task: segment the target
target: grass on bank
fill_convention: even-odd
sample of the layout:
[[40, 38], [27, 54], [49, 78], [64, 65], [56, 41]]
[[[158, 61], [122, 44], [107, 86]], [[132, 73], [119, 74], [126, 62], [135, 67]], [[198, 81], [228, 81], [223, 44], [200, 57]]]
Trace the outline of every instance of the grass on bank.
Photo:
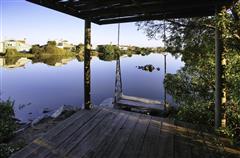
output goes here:
[[9, 100], [5, 101], [1, 101], [0, 99], [0, 158], [8, 158], [12, 153], [17, 151], [21, 149], [25, 143], [19, 142], [15, 144], [10, 143], [10, 141], [14, 136], [15, 132], [17, 128], [17, 124], [15, 119], [14, 118], [14, 112], [13, 110], [14, 102]]

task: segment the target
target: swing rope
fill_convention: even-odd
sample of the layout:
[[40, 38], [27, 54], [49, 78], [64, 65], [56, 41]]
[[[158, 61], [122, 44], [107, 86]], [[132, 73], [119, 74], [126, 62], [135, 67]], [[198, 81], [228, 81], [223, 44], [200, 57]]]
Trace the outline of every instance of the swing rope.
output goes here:
[[[121, 73], [120, 58], [120, 52], [117, 52], [116, 68], [116, 72], [115, 87], [115, 95], [114, 102], [117, 103], [117, 102], [121, 97], [123, 92], [122, 91], [122, 82]], [[118, 47], [120, 50], [120, 24], [118, 24]]]

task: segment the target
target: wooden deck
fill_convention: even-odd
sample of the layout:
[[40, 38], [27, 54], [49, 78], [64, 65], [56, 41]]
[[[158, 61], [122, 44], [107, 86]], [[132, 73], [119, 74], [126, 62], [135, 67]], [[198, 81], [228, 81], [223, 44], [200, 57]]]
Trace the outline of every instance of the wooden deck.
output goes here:
[[172, 121], [158, 117], [155, 117], [147, 115], [109, 108], [104, 108], [95, 108], [91, 110], [82, 110], [78, 112], [52, 129], [44, 136], [35, 140], [29, 145], [22, 150], [13, 155], [12, 158], [91, 158], [177, 158], [216, 157], [215, 151], [211, 148], [206, 147], [206, 144], [202, 145], [198, 141], [188, 137], [188, 129], [174, 125]]
[[153, 114], [164, 114], [162, 113], [166, 112], [164, 108], [164, 104], [159, 101], [155, 100], [154, 100], [143, 98], [132, 96], [122, 95], [118, 100], [116, 104], [119, 107], [125, 109], [135, 110], [134, 109], [141, 111], [146, 112]]

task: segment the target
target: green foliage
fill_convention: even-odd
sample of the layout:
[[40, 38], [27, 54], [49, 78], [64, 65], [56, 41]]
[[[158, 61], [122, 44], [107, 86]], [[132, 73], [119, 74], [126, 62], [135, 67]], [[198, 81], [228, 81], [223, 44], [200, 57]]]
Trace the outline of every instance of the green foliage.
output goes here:
[[132, 54], [136, 54], [147, 55], [155, 51], [151, 48], [147, 48], [133, 47], [129, 47], [128, 50], [122, 50], [117, 47], [119, 46], [113, 45], [99, 45], [97, 49], [97, 50], [99, 53], [99, 58], [102, 60], [108, 61], [115, 60], [120, 56], [125, 55], [132, 56]]
[[44, 46], [34, 45], [33, 45], [31, 50], [30, 51], [31, 54], [33, 54], [38, 57], [40, 56], [49, 55], [55, 55], [70, 56], [74, 56], [74, 54], [72, 52], [59, 48], [56, 47], [54, 43], [55, 42], [50, 41], [49, 43], [48, 41], [48, 44]]
[[[240, 97], [240, 93], [239, 89], [240, 85], [240, 35], [240, 1], [238, 1], [228, 10], [224, 9], [218, 16], [214, 17], [194, 18], [184, 19], [166, 20], [167, 37], [166, 42], [167, 50], [173, 54], [181, 54], [182, 59], [185, 63], [185, 66], [175, 74], [168, 74], [165, 79], [165, 85], [169, 94], [171, 94], [180, 107], [176, 117], [181, 120], [196, 123], [209, 125], [213, 127], [213, 113], [215, 84], [215, 76], [214, 35], [216, 26], [221, 31], [224, 47], [224, 57], [227, 63], [224, 67], [224, 84], [227, 94], [227, 103], [224, 110], [227, 117], [227, 127], [222, 129], [225, 134], [235, 142], [240, 142]], [[143, 29], [149, 38], [163, 38], [163, 32], [164, 22], [149, 21], [137, 23], [138, 29]]]
[[11, 146], [7, 144], [6, 144], [14, 135], [14, 133], [16, 129], [16, 123], [14, 119], [14, 113], [13, 108], [14, 102], [13, 102], [9, 100], [5, 101], [0, 101], [0, 157], [2, 158], [6, 158], [10, 156], [17, 148], [14, 147], [16, 146]]
[[133, 51], [137, 54], [145, 55], [149, 55], [151, 52], [152, 51], [146, 48], [142, 48], [136, 47], [137, 48]]
[[0, 158], [7, 158], [14, 152], [14, 148], [13, 148], [7, 144], [5, 144], [1, 143], [0, 146]]
[[119, 48], [117, 47], [119, 46], [113, 45], [100, 45], [97, 48], [98, 53], [99, 51], [99, 58], [102, 60], [108, 61], [115, 60], [121, 55], [121, 52]]
[[43, 51], [44, 53], [44, 48], [39, 46], [40, 45], [33, 45], [31, 49], [30, 48], [30, 53], [36, 55], [40, 55]]
[[30, 53], [34, 54], [34, 57], [32, 59], [33, 63], [42, 62], [53, 66], [57, 63], [62, 63], [62, 60], [70, 58], [75, 57], [75, 54], [72, 52], [62, 49], [56, 47], [54, 42], [50, 41], [47, 45], [44, 46], [34, 45], [30, 51]]
[[17, 54], [17, 50], [15, 49], [7, 49], [5, 55], [6, 56], [15, 56], [13, 55]]
[[196, 102], [192, 102], [192, 104], [181, 104], [181, 105], [178, 110], [178, 112], [176, 116], [177, 119], [183, 121], [189, 122], [195, 124], [204, 125], [208, 125], [206, 126], [212, 127], [214, 123], [214, 116], [213, 105], [208, 105], [210, 104], [206, 102], [202, 102], [194, 101]]
[[24, 147], [26, 145], [25, 142], [19, 142], [15, 144], [9, 144], [1, 143], [0, 146], [0, 158], [7, 158], [11, 156], [14, 152], [18, 151]]
[[76, 53], [84, 53], [84, 44], [80, 44], [76, 46]]
[[16, 129], [16, 123], [13, 117], [14, 117], [14, 113], [13, 108], [14, 103], [12, 101], [8, 100], [6, 101], [1, 101], [0, 104], [0, 136], [0, 142], [5, 142], [9, 140], [14, 134], [14, 132]]
[[56, 47], [56, 41], [49, 41], [48, 40], [47, 45]]
[[226, 126], [228, 127], [224, 128], [221, 129], [223, 133], [227, 135], [227, 136], [233, 140], [233, 144], [237, 144], [240, 145], [240, 112], [239, 103], [238, 105], [234, 105], [232, 102], [232, 104], [228, 104], [226, 107], [226, 114], [228, 119], [227, 120], [228, 125]]
[[113, 45], [99, 45], [97, 48], [97, 49], [100, 53], [109, 54], [119, 53], [120, 51], [118, 47], [119, 46]]
[[10, 58], [24, 57], [31, 57], [34, 55], [27, 53], [21, 53], [19, 52], [15, 49], [7, 49], [4, 57], [8, 58], [12, 57]]

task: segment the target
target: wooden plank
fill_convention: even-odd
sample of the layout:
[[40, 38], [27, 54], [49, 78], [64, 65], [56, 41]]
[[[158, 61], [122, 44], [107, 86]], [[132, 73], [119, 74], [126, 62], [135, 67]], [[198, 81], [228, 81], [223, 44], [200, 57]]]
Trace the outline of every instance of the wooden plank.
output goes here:
[[[189, 158], [193, 157], [191, 155], [191, 145], [189, 144], [189, 140], [190, 139], [179, 136], [174, 136], [174, 147], [175, 151], [174, 152], [175, 158]], [[203, 157], [203, 154], [202, 155]]]
[[90, 155], [87, 155], [83, 157], [94, 158], [102, 157], [108, 149], [112, 149], [112, 142], [119, 137], [119, 132], [121, 132], [123, 130], [130, 119], [131, 117], [129, 116], [133, 114], [125, 111], [121, 111], [120, 115], [121, 114], [125, 115], [124, 116], [123, 121], [125, 122], [121, 124], [122, 125], [117, 127], [119, 128], [114, 128], [105, 139], [95, 150], [94, 148], [94, 154]]
[[141, 116], [138, 121], [136, 126], [132, 132], [129, 139], [120, 156], [121, 158], [132, 157], [139, 157], [145, 136], [146, 136], [146, 132], [148, 128], [151, 117], [152, 116], [146, 115], [141, 115]]
[[158, 121], [151, 119], [149, 127], [147, 131], [146, 137], [145, 137], [143, 145], [139, 158], [156, 158], [158, 157], [159, 147], [160, 149], [159, 143], [160, 135], [161, 125], [160, 121]]
[[57, 138], [56, 138], [52, 141], [56, 141], [58, 139], [61, 141], [57, 142], [53, 149], [50, 152], [46, 150], [40, 154], [42, 158], [55, 154], [56, 155], [64, 155], [66, 150], [69, 149], [69, 150], [73, 148], [77, 144], [79, 140], [86, 136], [91, 130], [95, 128], [96, 124], [100, 123], [102, 120], [106, 118], [109, 114], [106, 110], [102, 109], [97, 115], [83, 124], [79, 129], [79, 125], [78, 127], [79, 122], [76, 122], [76, 126], [71, 128], [76, 128], [75, 132], [71, 134], [69, 134], [69, 130], [72, 130], [70, 129], [65, 131], [61, 137]]
[[124, 95], [123, 95], [120, 97], [122, 98], [120, 99], [133, 101], [140, 102], [147, 104], [162, 105], [162, 103], [160, 101], [151, 99], [144, 98], [132, 96]]
[[104, 133], [102, 137], [104, 137], [103, 141], [97, 145], [95, 143], [96, 147], [93, 146], [90, 151], [91, 152], [86, 153], [83, 157], [85, 158], [89, 158], [100, 157], [100, 156], [106, 149], [107, 148], [111, 148], [110, 144], [115, 137], [117, 137], [117, 133], [119, 132], [126, 122], [129, 115], [125, 113], [121, 112], [120, 112], [115, 120], [113, 120], [113, 122], [110, 128]]
[[[55, 127], [45, 134], [42, 139], [46, 139], [46, 140], [50, 139], [55, 136], [59, 135], [64, 129], [69, 128], [70, 128], [71, 125], [74, 124], [75, 121], [82, 120], [82, 118], [86, 118], [90, 116], [91, 116], [90, 113], [94, 113], [92, 114], [99, 112], [100, 109], [93, 109], [93, 111], [88, 111], [82, 110], [76, 113], [62, 122], [60, 123]], [[31, 154], [31, 153], [36, 152], [42, 147], [40, 146], [33, 142], [34, 143], [32, 143], [12, 156], [13, 157], [15, 157], [16, 154], [18, 156], [15, 158], [22, 157], [26, 157]]]
[[130, 136], [132, 132], [135, 127], [140, 116], [140, 114], [136, 113], [132, 113], [131, 115], [130, 113], [127, 121], [124, 125], [119, 131], [111, 142], [109, 146], [105, 148], [105, 150], [100, 153], [96, 158], [118, 158], [120, 155], [122, 151], [127, 143]]
[[87, 153], [91, 152], [95, 148], [104, 140], [104, 136], [108, 134], [108, 132], [110, 132], [113, 127], [121, 121], [122, 116], [119, 115], [119, 112], [111, 112], [109, 109], [109, 116], [99, 123], [94, 126], [97, 128], [95, 128], [85, 137], [76, 143], [74, 148], [69, 150], [64, 149], [66, 156], [71, 157], [73, 156], [80, 157], [84, 156]]
[[146, 110], [151, 111], [162, 111], [164, 110], [164, 106], [161, 104], [148, 104], [141, 102], [134, 101], [130, 100], [126, 100], [122, 99], [117, 102], [117, 103], [120, 107], [123, 106], [123, 107], [125, 106], [130, 108], [134, 108]]
[[160, 123], [161, 125], [160, 135], [159, 140], [159, 144], [158, 157], [165, 158], [165, 157], [170, 158], [174, 158], [174, 132], [173, 134], [172, 129], [175, 127], [171, 125], [171, 121], [166, 119], [162, 119], [157, 117], [155, 117], [152, 119]]
[[64, 123], [61, 123], [57, 126], [48, 132], [44, 137], [44, 139], [53, 140], [54, 140], [54, 139], [59, 137], [59, 133], [60, 135], [64, 130], [72, 128], [69, 126], [74, 126], [75, 128], [76, 121], [78, 125], [82, 125], [81, 124], [80, 122], [84, 123], [84, 120], [86, 120], [86, 121], [90, 119], [95, 116], [95, 115], [101, 111], [101, 109], [100, 108], [96, 108], [94, 109], [90, 110], [92, 111], [87, 110], [83, 110], [77, 113], [76, 112], [76, 116], [70, 117], [71, 118]]
[[50, 132], [53, 133], [59, 133], [57, 134], [52, 136], [48, 136], [48, 135], [44, 138], [43, 138], [39, 144], [40, 148], [34, 149], [36, 150], [31, 153], [30, 151], [29, 154], [25, 157], [29, 158], [34, 157], [45, 157], [48, 153], [53, 152], [55, 152], [56, 154], [55, 148], [61, 144], [67, 140], [65, 139], [71, 138], [72, 135], [77, 132], [77, 130], [86, 124], [89, 120], [93, 119], [99, 115], [103, 114], [103, 110], [97, 110], [91, 111], [85, 110], [83, 111], [84, 115], [78, 119], [72, 124], [60, 132], [59, 132], [54, 129]]

